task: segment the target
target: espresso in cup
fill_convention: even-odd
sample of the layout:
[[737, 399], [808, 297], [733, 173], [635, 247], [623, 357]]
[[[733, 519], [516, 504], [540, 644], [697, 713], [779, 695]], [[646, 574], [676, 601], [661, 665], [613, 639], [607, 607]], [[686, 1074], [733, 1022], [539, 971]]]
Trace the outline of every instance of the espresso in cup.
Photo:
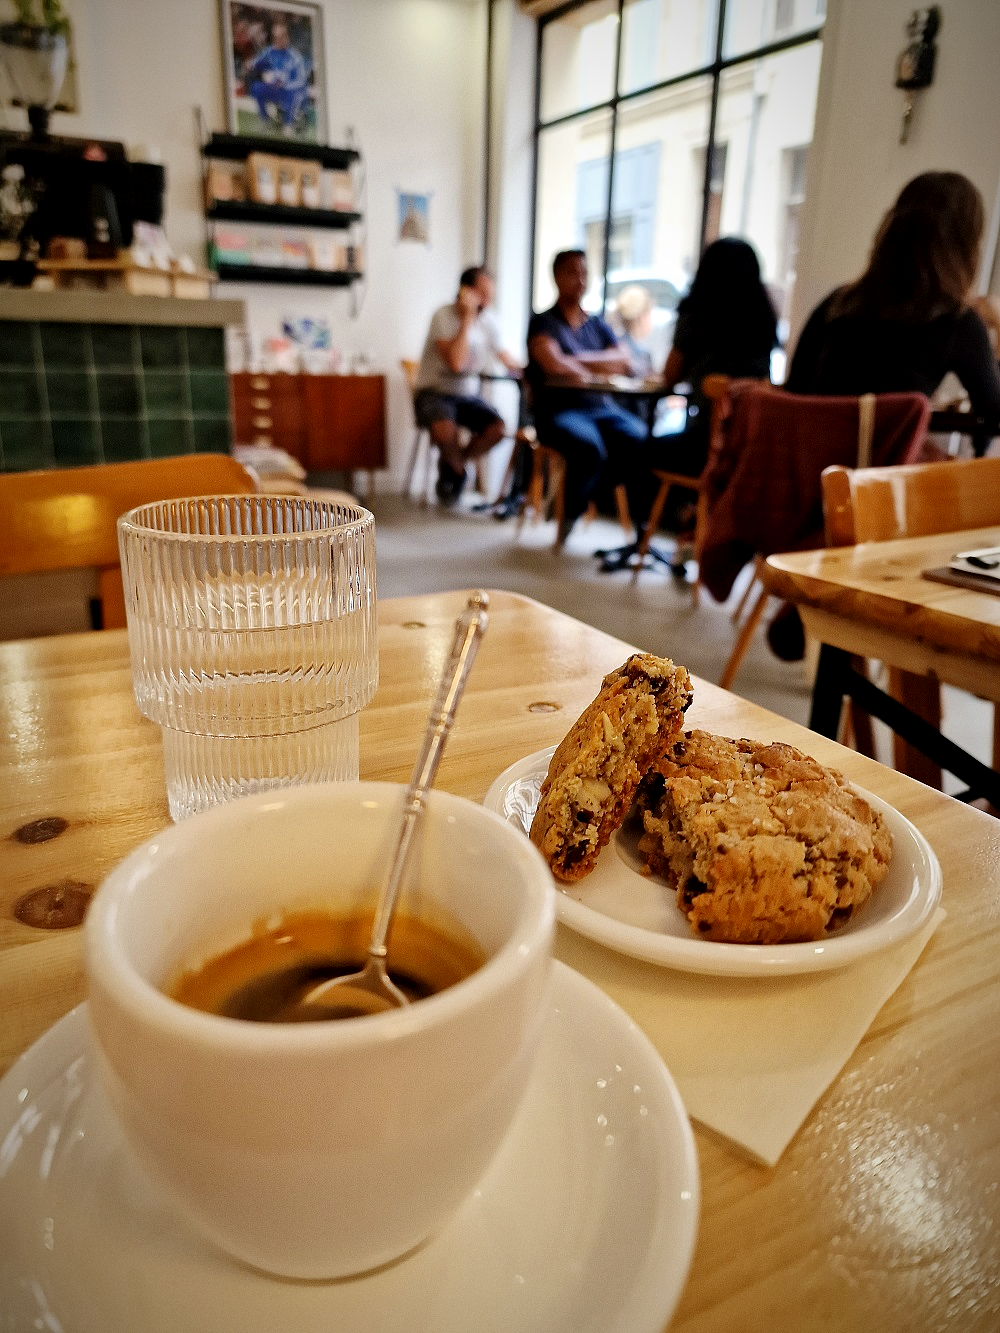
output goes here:
[[[184, 976], [207, 993], [214, 955], [220, 955], [223, 997], [268, 970], [293, 922], [308, 953], [322, 931], [351, 935], [343, 959], [356, 966], [367, 950], [373, 900], [399, 838], [404, 787], [363, 782], [300, 785], [224, 803], [160, 832], [113, 870], [95, 896], [86, 923], [90, 1021], [94, 1032], [94, 1066], [128, 1146], [178, 1211], [208, 1242], [252, 1267], [293, 1279], [330, 1279], [360, 1273], [402, 1257], [446, 1224], [477, 1185], [503, 1142], [524, 1094], [546, 1017], [555, 892], [545, 860], [524, 835], [487, 809], [444, 792], [431, 790], [389, 944], [389, 967], [404, 963], [423, 983], [442, 985], [437, 961], [467, 940], [480, 949], [465, 976], [431, 998], [355, 1022], [237, 1022], [177, 1000], [170, 991]], [[268, 940], [265, 927], [245, 957], [232, 958], [257, 921], [282, 928]]]
[[[168, 995], [187, 1006], [226, 1017], [257, 1022], [321, 1021], [353, 1015], [357, 1010], [340, 1011], [331, 995], [329, 1004], [303, 1005], [300, 999], [312, 988], [335, 977], [355, 973], [363, 967], [373, 922], [370, 912], [341, 916], [317, 910], [291, 913], [254, 922], [250, 936], [235, 946], [183, 971], [165, 988]], [[396, 915], [388, 942], [387, 969], [390, 977], [412, 1003], [447, 989], [483, 966], [487, 957], [476, 941], [455, 922], [444, 928], [407, 914]]]

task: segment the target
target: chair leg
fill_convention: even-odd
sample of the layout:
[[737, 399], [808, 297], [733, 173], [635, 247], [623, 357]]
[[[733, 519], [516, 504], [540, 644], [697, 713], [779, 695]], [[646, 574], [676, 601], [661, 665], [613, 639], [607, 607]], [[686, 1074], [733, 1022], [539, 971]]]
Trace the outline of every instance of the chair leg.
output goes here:
[[564, 527], [565, 511], [565, 464], [560, 456], [558, 463], [554, 458], [550, 458], [549, 491], [553, 516], [556, 522], [556, 536], [552, 548], [557, 552], [561, 550], [565, 541]]
[[521, 443], [515, 436], [501, 483], [498, 500], [506, 500], [514, 483], [515, 469], [517, 465], [518, 455], [522, 447]]
[[483, 455], [475, 460], [475, 473], [477, 490], [484, 498], [488, 498], [488, 471], [486, 461], [487, 455]]
[[740, 597], [736, 607], [731, 615], [731, 620], [734, 625], [739, 622], [756, 582], [756, 571], [750, 577]]
[[722, 688], [728, 689], [736, 675], [750, 645], [751, 641], [769, 600], [767, 587], [761, 586], [758, 597], [741, 629], [731, 654], [720, 677], [719, 683]]
[[614, 496], [617, 518], [627, 537], [631, 537], [634, 531], [634, 527], [629, 513], [626, 490], [624, 485], [620, 484], [615, 487]]
[[410, 498], [418, 461], [420, 456], [424, 433], [423, 428], [415, 427], [413, 441], [405, 475], [404, 486], [404, 495]]
[[426, 506], [431, 504], [435, 497], [434, 489], [435, 479], [434, 456], [436, 447], [429, 434], [425, 434], [424, 451], [424, 470], [422, 488], [422, 503]]
[[518, 515], [516, 532], [519, 536], [522, 531], [530, 510], [533, 522], [537, 523], [541, 515], [544, 492], [542, 471], [537, 455], [533, 451], [532, 460], [532, 467], [525, 493], [524, 500]]

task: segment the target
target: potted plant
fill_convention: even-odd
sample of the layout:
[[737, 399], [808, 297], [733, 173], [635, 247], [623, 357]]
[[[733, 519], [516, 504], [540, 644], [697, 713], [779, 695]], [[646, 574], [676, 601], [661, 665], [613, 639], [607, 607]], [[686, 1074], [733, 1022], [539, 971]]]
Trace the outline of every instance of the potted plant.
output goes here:
[[0, 24], [0, 56], [15, 98], [28, 108], [29, 120], [36, 134], [44, 135], [47, 131], [50, 110], [54, 106], [63, 85], [68, 64], [70, 23], [61, 0], [14, 0], [17, 21]]

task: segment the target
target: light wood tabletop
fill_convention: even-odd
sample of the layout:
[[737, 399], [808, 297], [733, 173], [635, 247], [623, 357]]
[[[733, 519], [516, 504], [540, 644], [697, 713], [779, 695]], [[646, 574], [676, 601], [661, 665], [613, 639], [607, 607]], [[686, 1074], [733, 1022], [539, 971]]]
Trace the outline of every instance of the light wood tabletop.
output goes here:
[[806, 627], [819, 641], [920, 674], [931, 674], [948, 683], [1000, 700], [1000, 596], [923, 579], [922, 570], [945, 566], [956, 552], [1000, 545], [1000, 527], [981, 529], [769, 556], [761, 574], [770, 592], [798, 605]]
[[[995, 1330], [1000, 1324], [1000, 823], [712, 685], [697, 680], [689, 722], [728, 735], [787, 741], [834, 765], [904, 813], [929, 839], [943, 865], [945, 921], [774, 1168], [754, 1164], [729, 1143], [695, 1126], [702, 1181], [702, 1211], [695, 1260], [671, 1328], [686, 1333], [879, 1329], [880, 1333], [911, 1333], [922, 1329]], [[85, 995], [80, 928], [44, 929], [18, 919], [17, 907], [40, 890], [61, 889], [64, 902], [85, 896], [123, 856], [169, 822], [158, 728], [141, 718], [133, 701], [125, 634], [113, 631], [0, 644], [0, 1071]], [[630, 646], [526, 598], [496, 592], [487, 633], [439, 773], [438, 786], [478, 801], [506, 765], [560, 739], [595, 693], [603, 674], [623, 662]], [[379, 605], [380, 687], [361, 720], [361, 777], [405, 781], [465, 591], [386, 601]]]
[[598, 392], [613, 395], [630, 396], [646, 398], [667, 396], [669, 392], [661, 375], [652, 375], [642, 378], [623, 375], [595, 375], [590, 380], [581, 383], [569, 377], [553, 376], [547, 379], [546, 384], [552, 388], [577, 390], [590, 393]]

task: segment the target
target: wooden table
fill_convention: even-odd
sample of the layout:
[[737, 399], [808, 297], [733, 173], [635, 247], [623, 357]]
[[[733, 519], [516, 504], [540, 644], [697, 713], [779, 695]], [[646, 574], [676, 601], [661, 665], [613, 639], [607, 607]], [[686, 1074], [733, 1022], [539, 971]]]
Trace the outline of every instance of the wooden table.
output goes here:
[[641, 378], [619, 375], [601, 376], [595, 375], [588, 381], [582, 384], [570, 377], [556, 376], [548, 377], [546, 382], [549, 387], [564, 390], [572, 390], [584, 393], [598, 393], [650, 402], [673, 392], [666, 387], [661, 374]]
[[[946, 917], [911, 974], [878, 1016], [856, 1052], [773, 1170], [748, 1162], [728, 1143], [696, 1128], [703, 1187], [702, 1218], [692, 1271], [672, 1328], [687, 1333], [879, 1329], [879, 1333], [911, 1333], [923, 1329], [996, 1330], [1000, 1315], [1000, 823], [700, 680], [689, 720], [728, 735], [787, 740], [834, 764], [900, 809], [927, 835], [943, 864]], [[95, 885], [120, 858], [168, 822], [159, 734], [135, 709], [122, 631], [0, 644], [0, 1070], [85, 994], [79, 929], [48, 931], [23, 925], [13, 907], [26, 893], [53, 884]], [[603, 674], [625, 659], [628, 645], [525, 598], [497, 592], [492, 618], [439, 775], [439, 786], [479, 801], [498, 772], [523, 755], [558, 740], [593, 695]], [[362, 777], [405, 781], [463, 592], [386, 601], [380, 605], [381, 687], [361, 721]], [[66, 820], [65, 830], [42, 841], [19, 841], [19, 828], [43, 835], [61, 827], [45, 820]]]
[[847, 655], [876, 659], [913, 674], [954, 685], [991, 700], [1000, 702], [1000, 596], [930, 581], [921, 571], [946, 565], [955, 552], [1000, 544], [1000, 528], [990, 528], [770, 556], [760, 573], [769, 591], [798, 605], [806, 630], [823, 645], [814, 690], [810, 727], [827, 735], [836, 735], [842, 700], [847, 693], [866, 711], [880, 717], [925, 754], [986, 796], [996, 805], [1000, 798], [1000, 778], [928, 727], [892, 707], [893, 702], [849, 670]]

